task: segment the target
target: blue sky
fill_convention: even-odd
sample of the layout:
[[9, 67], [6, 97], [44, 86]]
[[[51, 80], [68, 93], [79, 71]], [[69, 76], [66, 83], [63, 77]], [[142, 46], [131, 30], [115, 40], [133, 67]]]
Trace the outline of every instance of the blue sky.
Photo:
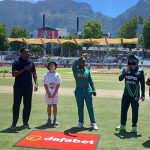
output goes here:
[[[113, 17], [115, 17], [126, 11], [127, 9], [135, 5], [140, 0], [75, 0], [73, 1], [81, 2], [85, 2], [91, 5], [91, 6], [95, 13], [96, 12], [100, 12], [106, 15]], [[28, 1], [35, 2], [39, 0], [20, 0], [23, 1]]]
[[88, 3], [93, 7], [91, 8], [95, 11], [93, 12], [99, 12], [97, 11], [101, 12], [106, 15], [113, 17], [115, 17], [124, 12], [129, 8], [135, 5], [140, 0], [73, 0], [79, 2], [84, 2]]

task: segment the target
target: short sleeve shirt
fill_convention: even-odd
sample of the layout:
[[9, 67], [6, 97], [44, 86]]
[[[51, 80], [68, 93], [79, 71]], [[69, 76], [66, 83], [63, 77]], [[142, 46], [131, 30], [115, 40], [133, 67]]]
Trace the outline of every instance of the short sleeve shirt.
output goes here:
[[48, 88], [50, 93], [53, 94], [55, 90], [56, 86], [56, 85], [61, 84], [62, 81], [60, 76], [59, 73], [55, 72], [47, 72], [44, 76], [44, 84], [47, 84]]
[[14, 63], [12, 65], [12, 72], [21, 70], [22, 69], [26, 66], [29, 65], [31, 66], [31, 69], [29, 71], [25, 71], [21, 74], [19, 76], [15, 77], [14, 87], [19, 88], [27, 88], [32, 86], [32, 74], [36, 72], [35, 66], [33, 62], [29, 59], [25, 60], [24, 59], [20, 57], [18, 60], [14, 61]]

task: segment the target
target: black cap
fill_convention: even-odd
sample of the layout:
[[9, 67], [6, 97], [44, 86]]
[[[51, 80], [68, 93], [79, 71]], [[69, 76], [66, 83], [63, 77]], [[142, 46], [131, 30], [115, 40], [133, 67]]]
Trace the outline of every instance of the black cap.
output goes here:
[[57, 63], [55, 62], [50, 62], [47, 64], [47, 68], [49, 71], [49, 66], [52, 64], [56, 65], [55, 66], [55, 70], [57, 67]]
[[139, 62], [138, 58], [134, 55], [132, 54], [128, 56], [128, 65], [137, 65]]

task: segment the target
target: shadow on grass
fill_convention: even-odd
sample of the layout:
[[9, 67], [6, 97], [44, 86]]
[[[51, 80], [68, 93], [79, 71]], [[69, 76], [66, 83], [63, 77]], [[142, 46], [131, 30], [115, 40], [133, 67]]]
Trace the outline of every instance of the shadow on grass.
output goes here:
[[55, 128], [56, 126], [52, 124], [53, 125], [47, 126], [44, 124], [36, 127], [34, 128], [42, 130], [50, 128]]
[[150, 148], [150, 140], [145, 141], [142, 145], [144, 146], [142, 147], [149, 148]]
[[22, 127], [24, 126], [19, 126], [17, 127], [16, 128], [16, 129], [7, 128], [3, 130], [0, 131], [2, 133], [20, 133], [18, 132], [26, 128]]
[[121, 139], [125, 139], [134, 138], [142, 137], [142, 135], [140, 134], [135, 133], [131, 132], [121, 131], [118, 133], [113, 134]]
[[64, 131], [64, 134], [68, 136], [76, 137], [78, 136], [73, 135], [73, 134], [84, 131], [92, 131], [94, 129], [90, 128], [81, 127], [83, 128], [81, 128], [73, 127]]

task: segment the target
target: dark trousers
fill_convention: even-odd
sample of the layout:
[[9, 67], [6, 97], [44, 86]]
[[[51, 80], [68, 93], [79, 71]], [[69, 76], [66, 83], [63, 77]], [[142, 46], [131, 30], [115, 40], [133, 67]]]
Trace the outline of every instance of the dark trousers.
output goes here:
[[12, 112], [13, 110], [13, 120], [12, 124], [15, 125], [16, 125], [18, 121], [19, 115], [20, 106], [22, 98], [23, 98], [23, 106], [24, 104], [23, 111], [23, 124], [27, 124], [28, 123], [31, 110], [32, 96], [32, 86], [24, 89], [20, 88], [15, 88], [14, 86], [14, 98]]
[[80, 123], [84, 123], [84, 99], [87, 107], [87, 108], [90, 120], [91, 123], [95, 123], [94, 111], [93, 108], [92, 93], [87, 89], [88, 90], [76, 89], [75, 93], [78, 110], [78, 114], [79, 120]]
[[127, 115], [128, 109], [131, 103], [132, 113], [132, 126], [135, 127], [137, 126], [138, 118], [138, 116], [139, 104], [137, 100], [135, 100], [135, 97], [131, 97], [126, 95], [123, 95], [122, 99], [121, 110], [121, 125], [125, 126], [126, 124], [127, 119]]

